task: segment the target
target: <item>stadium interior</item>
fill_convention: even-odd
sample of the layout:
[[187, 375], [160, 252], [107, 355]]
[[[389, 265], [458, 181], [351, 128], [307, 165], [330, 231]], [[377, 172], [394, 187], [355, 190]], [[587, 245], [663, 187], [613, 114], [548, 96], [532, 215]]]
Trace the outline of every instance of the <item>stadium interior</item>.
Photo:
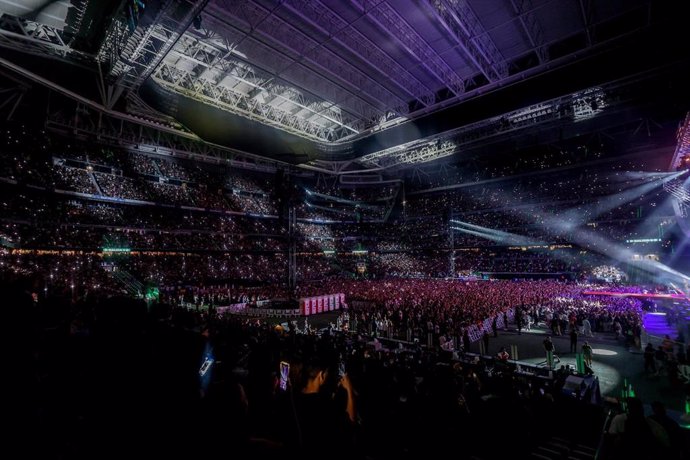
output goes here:
[[164, 456], [258, 458], [289, 455], [373, 460], [448, 455], [463, 459], [523, 458], [537, 460], [690, 459], [690, 63], [682, 2], [624, 0], [0, 0], [0, 280], [14, 410], [8, 413], [19, 458], [70, 459]]

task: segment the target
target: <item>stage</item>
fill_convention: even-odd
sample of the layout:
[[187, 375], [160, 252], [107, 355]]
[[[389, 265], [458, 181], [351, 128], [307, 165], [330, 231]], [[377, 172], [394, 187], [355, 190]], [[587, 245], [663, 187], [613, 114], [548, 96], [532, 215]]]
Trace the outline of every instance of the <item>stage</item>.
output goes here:
[[690, 298], [683, 294], [669, 294], [647, 293], [631, 293], [621, 292], [599, 291], [583, 291], [582, 294], [585, 295], [606, 296], [615, 297], [630, 297], [642, 299], [676, 300], [688, 301]]

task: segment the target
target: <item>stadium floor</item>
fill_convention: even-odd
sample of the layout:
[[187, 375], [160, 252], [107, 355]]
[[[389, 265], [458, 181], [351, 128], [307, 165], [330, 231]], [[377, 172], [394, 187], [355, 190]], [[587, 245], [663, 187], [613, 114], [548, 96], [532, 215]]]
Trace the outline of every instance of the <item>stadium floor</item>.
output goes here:
[[[685, 398], [682, 385], [673, 386], [668, 376], [664, 374], [656, 376], [645, 374], [642, 351], [630, 351], [610, 333], [598, 333], [592, 338], [586, 338], [594, 350], [593, 369], [595, 374], [599, 379], [602, 397], [619, 397], [626, 379], [631, 384], [636, 394], [647, 404], [657, 400], [665, 404], [668, 409], [677, 413], [683, 413], [685, 405]], [[496, 354], [502, 346], [509, 351], [512, 344], [518, 346], [519, 360], [532, 363], [542, 363], [546, 360], [542, 342], [549, 331], [544, 328], [534, 328], [529, 332], [524, 330], [520, 336], [513, 328], [507, 331], [499, 330], [498, 337], [490, 337], [488, 354]], [[566, 352], [570, 349], [569, 336], [552, 336], [557, 356], [562, 360], [555, 366], [566, 365], [575, 366], [575, 354]], [[327, 327], [330, 322], [334, 322], [337, 314], [329, 313], [310, 317], [308, 322], [317, 329]], [[580, 350], [585, 340], [581, 335], [578, 341], [578, 350]], [[478, 352], [478, 343], [473, 343], [472, 352]], [[303, 325], [303, 319], [299, 319], [299, 326]]]

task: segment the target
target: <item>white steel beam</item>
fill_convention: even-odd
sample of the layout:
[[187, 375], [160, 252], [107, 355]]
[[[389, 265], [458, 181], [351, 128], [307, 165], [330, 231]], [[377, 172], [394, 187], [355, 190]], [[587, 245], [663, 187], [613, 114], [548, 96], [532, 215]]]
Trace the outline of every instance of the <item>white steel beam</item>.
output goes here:
[[100, 61], [110, 64], [108, 75], [109, 81], [129, 90], [136, 89], [147, 79], [206, 5], [209, 0], [168, 0], [161, 7], [152, 21], [142, 21], [143, 25], [138, 25], [133, 34], [128, 33], [125, 16], [123, 12], [113, 21], [98, 55]]
[[[268, 45], [267, 40], [276, 44], [282, 51], [273, 46], [273, 53], [278, 52], [289, 59], [288, 64], [277, 69], [276, 76], [282, 76], [294, 67], [304, 66], [307, 62], [311, 68], [322, 69], [330, 75], [329, 80], [338, 82], [338, 85], [355, 94], [360, 92], [373, 102], [374, 106], [381, 112], [388, 110], [401, 110], [407, 106], [407, 102], [330, 50], [268, 9], [252, 1], [242, 0], [217, 0], [210, 4], [206, 12], [229, 22], [232, 27], [240, 27], [244, 33], [255, 38], [263, 37], [262, 42]], [[339, 99], [324, 98], [339, 105]], [[258, 23], [252, 28], [253, 21]], [[248, 19], [242, 23], [243, 17]]]
[[398, 40], [401, 46], [425, 68], [442, 84], [450, 89], [456, 97], [465, 92], [465, 84], [463, 80], [417, 33], [399, 14], [396, 10], [384, 0], [350, 0], [357, 8], [360, 13], [366, 15], [380, 27]]
[[[279, 69], [285, 69], [293, 60], [289, 51], [277, 44], [269, 44], [254, 37], [240, 27], [220, 18], [212, 16], [205, 16], [204, 24], [209, 24], [215, 31], [204, 31], [204, 34], [210, 34], [209, 40], [216, 44], [225, 43], [224, 48], [232, 50], [233, 59], [249, 63], [243, 51], [252, 56], [251, 61], [251, 66], [262, 71], [271, 76], [271, 80], [278, 80], [284, 82], [288, 86], [299, 88], [300, 92], [312, 94], [315, 98], [330, 102], [334, 107], [351, 113], [356, 119], [361, 120], [363, 126], [370, 124], [369, 120], [375, 120], [384, 113], [377, 105], [381, 102], [373, 102], [356, 88], [344, 86], [340, 83], [333, 81], [316, 70], [300, 62], [281, 73]], [[191, 34], [198, 39], [199, 33], [190, 30]]]
[[310, 22], [318, 26], [323, 33], [352, 53], [361, 57], [368, 64], [382, 73], [385, 78], [389, 79], [410, 96], [425, 106], [433, 104], [435, 99], [434, 92], [425, 86], [394, 59], [330, 8], [318, 0], [288, 0], [284, 3], [293, 11]]
[[[323, 135], [329, 130], [346, 135], [358, 133], [357, 120], [344, 118], [341, 112], [321, 101], [311, 101], [293, 88], [281, 84], [269, 74], [261, 72], [236, 58], [231, 48], [221, 49], [222, 43], [210, 42], [185, 35], [178, 43], [164, 63], [154, 74], [156, 81], [161, 82], [176, 90], [182, 90], [189, 96], [189, 90], [194, 89], [203, 94], [203, 101], [208, 102], [207, 97], [221, 96], [224, 89], [236, 92], [237, 98], [231, 98], [238, 103], [226, 106], [228, 99], [216, 100], [217, 106], [247, 116], [246, 111], [239, 110], [240, 106], [254, 107], [254, 115], [268, 114], [267, 122], [279, 124], [292, 117], [301, 118], [294, 113], [297, 109], [306, 111], [301, 117], [304, 121], [325, 128], [327, 131], [319, 130], [321, 141], [333, 139], [333, 135]], [[240, 82], [252, 88], [249, 92], [236, 90], [237, 85], [229, 87], [227, 83], [230, 79], [233, 83]], [[192, 85], [177, 85], [182, 80], [173, 77], [174, 73], [179, 76], [184, 73], [188, 75]], [[208, 84], [221, 87], [220, 92], [205, 89]], [[174, 57], [190, 62], [190, 66], [180, 62]], [[306, 134], [310, 136], [315, 133], [308, 128]], [[295, 128], [291, 120], [286, 127]], [[284, 101], [289, 104], [279, 104]]]
[[508, 76], [508, 67], [507, 63], [470, 7], [465, 0], [427, 0], [427, 3], [438, 18], [444, 28], [470, 59], [481, 73], [490, 81], [497, 81]]
[[544, 31], [533, 13], [532, 0], [510, 0], [512, 6], [519, 19], [521, 26], [527, 37], [541, 64], [545, 63], [549, 60], [547, 44], [545, 42]]
[[68, 62], [87, 65], [95, 63], [95, 56], [72, 49], [64, 34], [60, 29], [25, 19], [18, 18], [8, 14], [0, 15], [0, 46], [44, 57], [48, 56], [60, 59]]

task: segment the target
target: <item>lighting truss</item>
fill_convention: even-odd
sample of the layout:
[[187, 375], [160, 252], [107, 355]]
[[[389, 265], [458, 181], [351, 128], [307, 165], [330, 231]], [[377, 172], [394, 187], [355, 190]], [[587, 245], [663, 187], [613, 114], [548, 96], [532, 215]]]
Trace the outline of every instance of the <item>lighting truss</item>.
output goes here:
[[349, 185], [353, 185], [372, 184], [379, 185], [390, 184], [397, 181], [400, 181], [400, 179], [384, 179], [382, 175], [373, 173], [356, 173], [354, 174], [343, 174], [339, 176], [341, 184]]
[[671, 164], [671, 170], [674, 171], [680, 166], [684, 158], [689, 158], [690, 152], [690, 112], [689, 112], [679, 127], [677, 134], [677, 144]]
[[363, 121], [356, 119], [333, 104], [307, 96], [285, 82], [243, 60], [230, 44], [212, 31], [205, 31], [205, 38], [185, 34], [159, 67], [154, 71], [153, 77], [156, 82], [169, 89], [220, 108], [273, 126], [294, 134], [321, 142], [332, 142], [357, 133], [363, 128]]
[[573, 94], [573, 100], [572, 104], [573, 110], [573, 118], [576, 123], [593, 117], [602, 111], [606, 106], [607, 102], [603, 91], [600, 87], [595, 87]]
[[688, 209], [690, 206], [690, 192], [683, 186], [686, 179], [680, 178], [663, 184], [663, 189], [675, 198], [672, 202], [672, 206], [676, 217], [676, 221], [686, 237], [690, 237], [690, 222], [688, 222], [688, 218], [689, 214]]
[[[312, 191], [307, 191], [307, 193], [315, 201], [320, 200], [325, 201], [329, 201], [349, 206], [357, 206], [364, 209], [380, 209], [383, 205], [364, 201], [357, 201], [332, 195], [330, 195]], [[397, 189], [396, 194], [386, 197], [379, 198], [373, 201], [375, 202], [387, 204], [397, 195]]]
[[683, 207], [683, 209], [687, 208], [690, 203], [690, 193], [683, 185], [686, 179], [675, 179], [677, 180], [670, 181], [663, 184], [663, 187], [665, 191], [673, 196]]
[[448, 156], [455, 152], [456, 146], [454, 142], [447, 140], [443, 141], [435, 141], [430, 144], [421, 147], [410, 151], [404, 152], [397, 157], [398, 162], [405, 164], [418, 164]]
[[367, 166], [381, 167], [384, 168], [401, 165], [417, 164], [435, 160], [448, 156], [454, 153], [457, 147], [455, 143], [449, 140], [444, 140], [436, 139], [431, 141], [419, 142], [414, 142], [415, 146], [411, 148], [408, 144], [394, 147], [373, 153], [362, 157], [359, 161]]
[[[433, 161], [452, 154], [460, 147], [501, 134], [560, 119], [561, 115], [558, 109], [560, 99], [538, 104], [484, 120], [439, 134], [432, 139], [427, 139], [422, 142], [414, 141], [366, 155], [358, 160], [368, 167], [388, 168], [409, 164]], [[447, 141], [452, 144], [452, 151], [447, 144], [444, 149], [439, 147]], [[570, 104], [570, 96], [566, 96], [562, 100]]]
[[465, 0], [426, 0], [443, 26], [456, 41], [475, 65], [490, 82], [497, 81], [508, 76], [508, 65], [470, 7]]
[[57, 28], [7, 14], [2, 14], [0, 18], [0, 46], [39, 56], [49, 56], [73, 63], [76, 62], [86, 65], [95, 63], [95, 56], [71, 48], [69, 40], [63, 31]]
[[[581, 120], [584, 116], [591, 118], [614, 104], [606, 92], [636, 81], [632, 80], [628, 82], [618, 82], [607, 87], [597, 87], [557, 98], [447, 131], [423, 140], [414, 141], [372, 153], [361, 157], [358, 161], [368, 167], [381, 168], [389, 168], [411, 164], [433, 161], [445, 157], [466, 146], [511, 132], [562, 120]], [[583, 105], [587, 105], [589, 111], [586, 114]], [[622, 99], [617, 99], [616, 104], [624, 103]], [[593, 100], [596, 105], [592, 108]]]
[[465, 84], [462, 78], [451, 69], [448, 65], [416, 32], [395, 10], [387, 1], [375, 0], [350, 0], [361, 12], [366, 15], [386, 31], [397, 39], [405, 50], [419, 61], [422, 66], [427, 68], [441, 83], [449, 88], [456, 96], [465, 92]]
[[125, 16], [123, 11], [114, 19], [97, 56], [98, 60], [109, 65], [108, 80], [122, 88], [131, 89], [136, 89], [147, 79], [175, 44], [179, 38], [208, 3], [208, 0], [195, 1], [191, 0], [181, 0], [177, 1], [167, 1], [160, 9], [153, 20], [141, 21], [133, 33], [129, 33]]
[[507, 121], [512, 125], [520, 125], [526, 122], [537, 120], [547, 117], [556, 112], [558, 106], [551, 103], [543, 103], [541, 104], [537, 104], [510, 113], [504, 116]]

